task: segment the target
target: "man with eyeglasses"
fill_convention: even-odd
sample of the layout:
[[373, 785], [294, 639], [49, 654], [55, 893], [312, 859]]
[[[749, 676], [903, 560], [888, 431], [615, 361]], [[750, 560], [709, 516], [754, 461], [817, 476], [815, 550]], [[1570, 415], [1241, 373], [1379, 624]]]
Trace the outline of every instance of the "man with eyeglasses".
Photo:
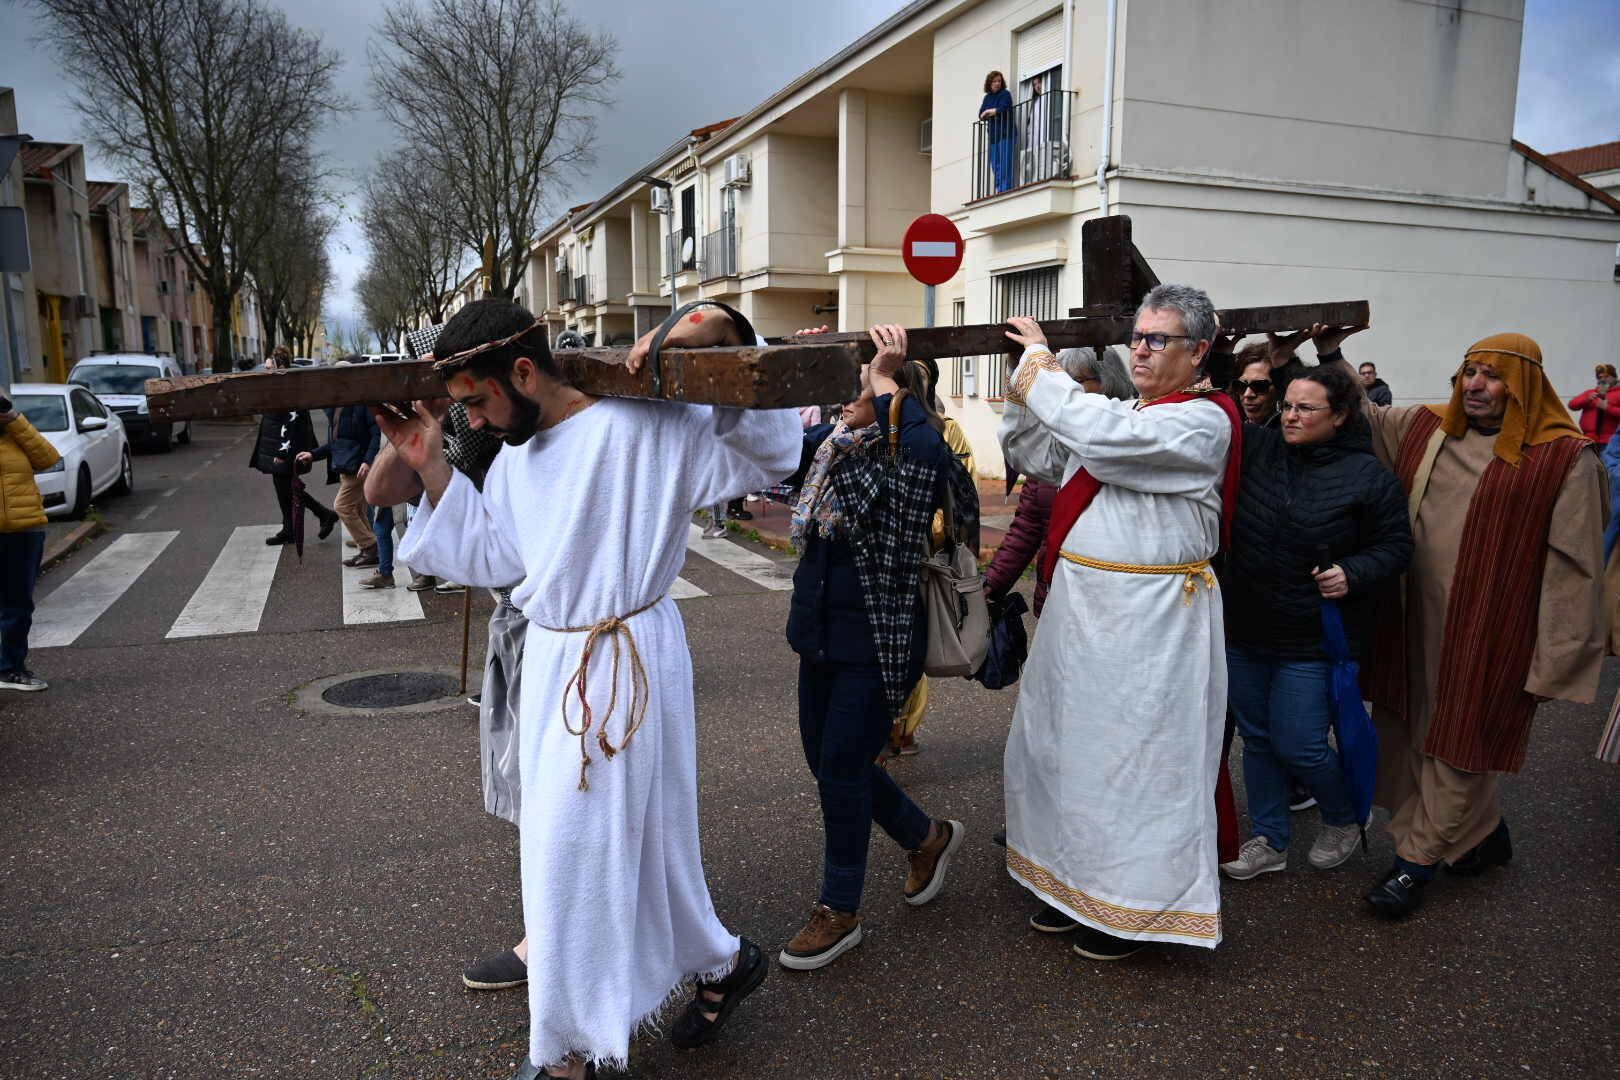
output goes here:
[[1236, 503], [1242, 420], [1232, 399], [1210, 386], [1203, 367], [1218, 329], [1210, 298], [1197, 288], [1165, 284], [1148, 293], [1136, 315], [1128, 368], [1141, 400], [1117, 400], [1088, 390], [1065, 373], [1033, 319], [1014, 318], [1008, 337], [1025, 349], [1008, 395], [1000, 436], [1009, 466], [1061, 489], [1055, 499], [1039, 573], [1050, 582], [1041, 627], [1025, 670], [1005, 757], [1008, 870], [1043, 904], [1030, 923], [1039, 932], [1076, 934], [1075, 952], [1094, 960], [1119, 960], [1154, 942], [1215, 947], [1221, 937], [1215, 789], [1220, 768], [1227, 681], [1221, 598], [1210, 568]]
[[[1412, 511], [1414, 551], [1401, 591], [1387, 593], [1375, 617], [1372, 656], [1362, 679], [1380, 735], [1381, 760], [1375, 803], [1389, 809], [1397, 858], [1365, 898], [1380, 915], [1399, 918], [1416, 910], [1437, 872], [1473, 876], [1511, 860], [1513, 849], [1498, 797], [1501, 776], [1523, 767], [1536, 706], [1552, 698], [1589, 704], [1595, 696], [1606, 639], [1602, 607], [1603, 531], [1608, 497], [1605, 470], [1548, 379], [1536, 341], [1512, 333], [1492, 335], [1469, 347], [1453, 379], [1451, 400], [1443, 406], [1369, 407], [1375, 452], [1401, 479]], [[1317, 326], [1309, 332], [1327, 362], [1340, 362], [1337, 344], [1359, 328]]]
[[1370, 362], [1363, 362], [1359, 368], [1359, 375], [1367, 399], [1373, 404], [1381, 406], [1392, 406], [1392, 392], [1387, 383], [1378, 376], [1376, 365]]

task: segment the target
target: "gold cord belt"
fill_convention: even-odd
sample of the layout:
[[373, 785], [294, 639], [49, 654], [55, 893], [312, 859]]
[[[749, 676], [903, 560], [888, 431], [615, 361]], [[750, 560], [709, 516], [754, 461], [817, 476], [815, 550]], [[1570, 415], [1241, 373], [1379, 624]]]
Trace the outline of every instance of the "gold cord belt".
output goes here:
[[1063, 559], [1078, 565], [1100, 570], [1137, 575], [1185, 575], [1184, 594], [1184, 605], [1191, 605], [1199, 580], [1203, 583], [1206, 589], [1215, 589], [1217, 582], [1208, 560], [1172, 565], [1140, 565], [1093, 559], [1060, 549], [1060, 554]]
[[[613, 651], [612, 690], [606, 713], [602, 716], [597, 734], [597, 743], [605, 758], [611, 760], [618, 752], [627, 749], [644, 719], [650, 690], [647, 675], [633, 634], [627, 624], [630, 619], [653, 608], [662, 601], [663, 596], [623, 616], [610, 617], [587, 626], [563, 628], [542, 627], [556, 633], [587, 633], [578, 667], [567, 683], [577, 694], [581, 708], [581, 719], [577, 729], [569, 717], [569, 694], [566, 688], [562, 700], [562, 717], [566, 731], [580, 738], [581, 767], [578, 791], [589, 791], [586, 771], [593, 761], [588, 752], [587, 736], [595, 720], [588, 698], [588, 668], [594, 651], [604, 638], [611, 641]], [[608, 736], [607, 724], [616, 709], [621, 658], [627, 652], [631, 667], [630, 716], [623, 737], [616, 747]]]

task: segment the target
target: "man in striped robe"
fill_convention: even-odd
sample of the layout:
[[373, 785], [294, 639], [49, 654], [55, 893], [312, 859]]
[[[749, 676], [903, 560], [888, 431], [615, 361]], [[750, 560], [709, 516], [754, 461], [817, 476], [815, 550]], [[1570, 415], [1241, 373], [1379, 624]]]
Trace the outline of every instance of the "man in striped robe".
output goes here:
[[1608, 502], [1606, 472], [1543, 372], [1540, 348], [1523, 334], [1498, 334], [1470, 346], [1454, 380], [1449, 405], [1369, 409], [1378, 456], [1398, 474], [1408, 495], [1416, 549], [1408, 574], [1382, 603], [1372, 659], [1363, 676], [1382, 744], [1376, 803], [1390, 809], [1396, 862], [1365, 898], [1379, 914], [1401, 917], [1418, 908], [1425, 886], [1442, 866], [1456, 874], [1476, 874], [1510, 860], [1513, 850], [1497, 797], [1500, 777], [1523, 767], [1535, 708], [1544, 700], [1593, 701], [1604, 651], [1602, 540]]

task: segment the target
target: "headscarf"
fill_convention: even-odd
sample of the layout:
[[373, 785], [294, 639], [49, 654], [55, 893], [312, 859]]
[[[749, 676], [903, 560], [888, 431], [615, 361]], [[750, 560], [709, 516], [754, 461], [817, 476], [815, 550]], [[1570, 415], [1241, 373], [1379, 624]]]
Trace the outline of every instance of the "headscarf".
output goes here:
[[825, 537], [831, 537], [844, 528], [844, 510], [828, 479], [835, 465], [863, 444], [879, 435], [879, 424], [874, 423], [862, 429], [851, 430], [841, 419], [832, 432], [819, 446], [802, 482], [799, 498], [792, 512], [791, 537], [794, 546], [802, 550], [806, 536], [814, 529]]
[[1470, 346], [1454, 380], [1452, 398], [1447, 406], [1429, 406], [1442, 420], [1441, 427], [1449, 437], [1461, 438], [1470, 426], [1464, 407], [1464, 388], [1460, 373], [1470, 362], [1493, 366], [1506, 383], [1509, 397], [1493, 454], [1516, 468], [1526, 448], [1568, 437], [1586, 439], [1557, 394], [1543, 369], [1541, 350], [1535, 341], [1523, 334], [1507, 333], [1489, 336]]

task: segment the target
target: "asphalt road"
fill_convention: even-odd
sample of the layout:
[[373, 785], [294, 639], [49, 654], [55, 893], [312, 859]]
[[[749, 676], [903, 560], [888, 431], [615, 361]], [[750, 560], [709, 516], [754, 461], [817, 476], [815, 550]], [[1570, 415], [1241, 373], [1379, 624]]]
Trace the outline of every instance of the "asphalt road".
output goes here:
[[[515, 830], [481, 812], [474, 709], [453, 700], [437, 711], [361, 715], [299, 711], [296, 691], [324, 677], [383, 668], [454, 669], [460, 644], [461, 598], [425, 595], [422, 620], [364, 625], [346, 622], [334, 538], [280, 558], [255, 632], [166, 639], [233, 528], [276, 520], [269, 481], [243, 467], [248, 428], [201, 424], [193, 447], [136, 458], [137, 494], [106, 504], [111, 530], [41, 581], [42, 604], [123, 536], [164, 530], [178, 534], [69, 646], [36, 650], [30, 661], [52, 690], [0, 697], [0, 1068], [4, 1077], [508, 1077], [527, 1046], [524, 994], [467, 992], [458, 981], [462, 965], [520, 936]], [[651, 1077], [1442, 1076], [1614, 1076], [1620, 1051], [1620, 773], [1591, 759], [1603, 708], [1545, 706], [1527, 770], [1504, 790], [1518, 857], [1483, 879], [1439, 882], [1418, 917], [1390, 926], [1364, 912], [1359, 896], [1392, 854], [1380, 829], [1372, 852], [1326, 874], [1304, 864], [1315, 821], [1302, 814], [1290, 872], [1225, 886], [1225, 941], [1215, 952], [1167, 947], [1119, 964], [1092, 964], [1023, 925], [1032, 902], [1006, 875], [989, 837], [1001, 822], [1000, 754], [1015, 698], [954, 682], [936, 685], [921, 754], [893, 766], [925, 809], [965, 821], [969, 838], [939, 901], [914, 911], [901, 902], [905, 860], [881, 834], [873, 841], [862, 946], [820, 973], [774, 972], [711, 1049], [683, 1054], [652, 1033], [634, 1042], [632, 1075]], [[682, 575], [708, 594], [680, 602], [695, 653], [706, 868], [721, 918], [773, 950], [798, 928], [816, 895], [821, 855], [819, 812], [795, 733], [794, 660], [781, 638], [787, 597], [699, 555]], [[475, 663], [486, 599], [473, 609]], [[1620, 676], [1611, 669], [1599, 696], [1607, 703]]]

